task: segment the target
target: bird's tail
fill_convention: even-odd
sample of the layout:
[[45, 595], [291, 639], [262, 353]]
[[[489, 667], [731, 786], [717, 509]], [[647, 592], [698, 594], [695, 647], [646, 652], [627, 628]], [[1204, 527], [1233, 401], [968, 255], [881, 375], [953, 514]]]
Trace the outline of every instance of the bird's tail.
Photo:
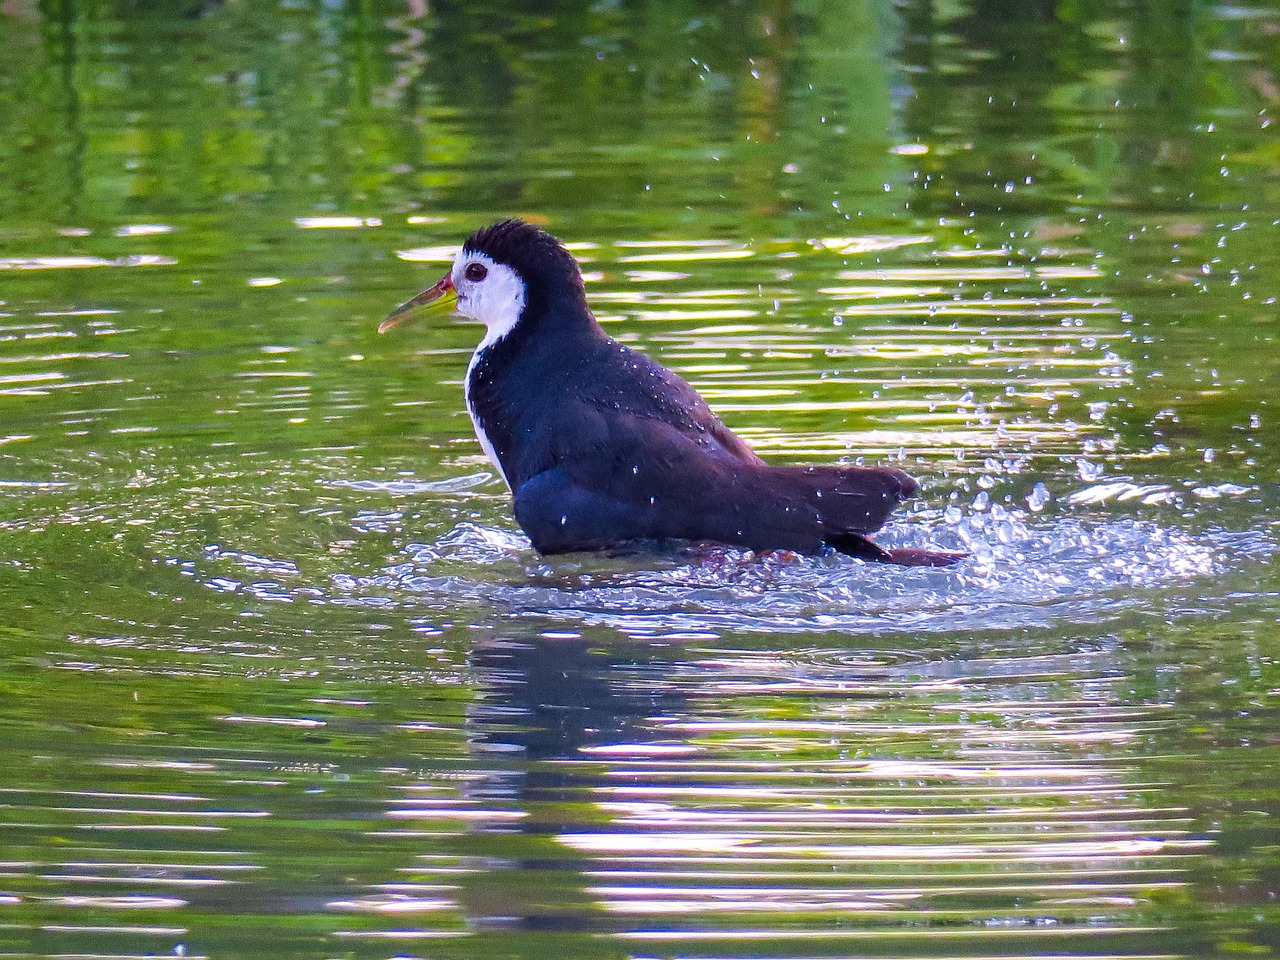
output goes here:
[[898, 504], [915, 496], [919, 490], [916, 481], [905, 473], [891, 468], [876, 467], [820, 466], [770, 466], [769, 470], [772, 489], [804, 500], [815, 512], [825, 540], [828, 534], [869, 534], [879, 529]]
[[847, 555], [870, 561], [906, 566], [926, 566], [933, 567], [950, 566], [967, 557], [967, 552], [934, 551], [912, 548], [885, 548], [861, 534], [849, 533], [828, 537], [825, 542], [838, 551]]
[[819, 514], [822, 530], [822, 541], [840, 552], [866, 560], [908, 566], [948, 566], [964, 558], [968, 554], [910, 548], [883, 548], [867, 536], [881, 527], [898, 504], [915, 496], [919, 490], [918, 483], [908, 475], [895, 469], [833, 466], [802, 467], [798, 472], [812, 491], [809, 501]]

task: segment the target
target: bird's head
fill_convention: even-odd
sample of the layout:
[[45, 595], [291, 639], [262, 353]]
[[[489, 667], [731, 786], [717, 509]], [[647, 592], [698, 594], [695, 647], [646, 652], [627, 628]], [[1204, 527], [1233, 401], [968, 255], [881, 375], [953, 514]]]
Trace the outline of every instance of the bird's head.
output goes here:
[[450, 272], [436, 284], [395, 309], [378, 327], [381, 333], [411, 318], [428, 305], [453, 306], [459, 314], [486, 324], [485, 345], [503, 338], [523, 321], [549, 314], [589, 317], [582, 278], [576, 261], [556, 238], [536, 227], [518, 219], [506, 219], [473, 232], [456, 256]]

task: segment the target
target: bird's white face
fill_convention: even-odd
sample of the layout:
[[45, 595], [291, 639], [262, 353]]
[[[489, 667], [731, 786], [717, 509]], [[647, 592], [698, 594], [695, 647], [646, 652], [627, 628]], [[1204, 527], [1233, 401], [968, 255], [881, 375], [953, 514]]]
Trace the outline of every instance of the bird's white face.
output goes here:
[[481, 253], [462, 250], [456, 255], [451, 274], [451, 280], [457, 294], [456, 310], [459, 314], [486, 324], [486, 333], [477, 350], [482, 350], [506, 336], [516, 325], [526, 304], [525, 284], [515, 270]]

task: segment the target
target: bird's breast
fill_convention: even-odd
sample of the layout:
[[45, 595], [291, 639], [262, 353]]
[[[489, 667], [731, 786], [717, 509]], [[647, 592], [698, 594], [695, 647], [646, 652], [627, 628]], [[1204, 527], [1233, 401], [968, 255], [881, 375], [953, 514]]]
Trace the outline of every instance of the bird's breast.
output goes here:
[[502, 406], [493, 382], [494, 371], [487, 355], [491, 349], [490, 345], [481, 343], [470, 360], [464, 382], [464, 400], [475, 433], [483, 451], [510, 489], [511, 485], [499, 451], [500, 441], [503, 451], [507, 449], [506, 442], [509, 438], [509, 428], [504, 422]]

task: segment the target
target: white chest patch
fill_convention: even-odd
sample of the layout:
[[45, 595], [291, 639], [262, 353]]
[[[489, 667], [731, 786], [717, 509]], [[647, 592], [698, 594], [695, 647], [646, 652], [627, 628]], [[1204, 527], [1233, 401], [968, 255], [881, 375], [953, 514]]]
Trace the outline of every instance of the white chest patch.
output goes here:
[[[456, 256], [451, 275], [458, 297], [456, 309], [460, 315], [485, 323], [486, 330], [469, 363], [464, 384], [464, 398], [476, 435], [483, 450], [510, 489], [510, 484], [492, 443], [486, 433], [470, 397], [470, 388], [472, 377], [485, 352], [513, 329], [519, 320], [526, 302], [525, 283], [511, 267], [496, 262], [484, 254], [462, 250]], [[479, 279], [469, 279], [467, 274], [478, 275], [482, 269], [484, 275]]]

